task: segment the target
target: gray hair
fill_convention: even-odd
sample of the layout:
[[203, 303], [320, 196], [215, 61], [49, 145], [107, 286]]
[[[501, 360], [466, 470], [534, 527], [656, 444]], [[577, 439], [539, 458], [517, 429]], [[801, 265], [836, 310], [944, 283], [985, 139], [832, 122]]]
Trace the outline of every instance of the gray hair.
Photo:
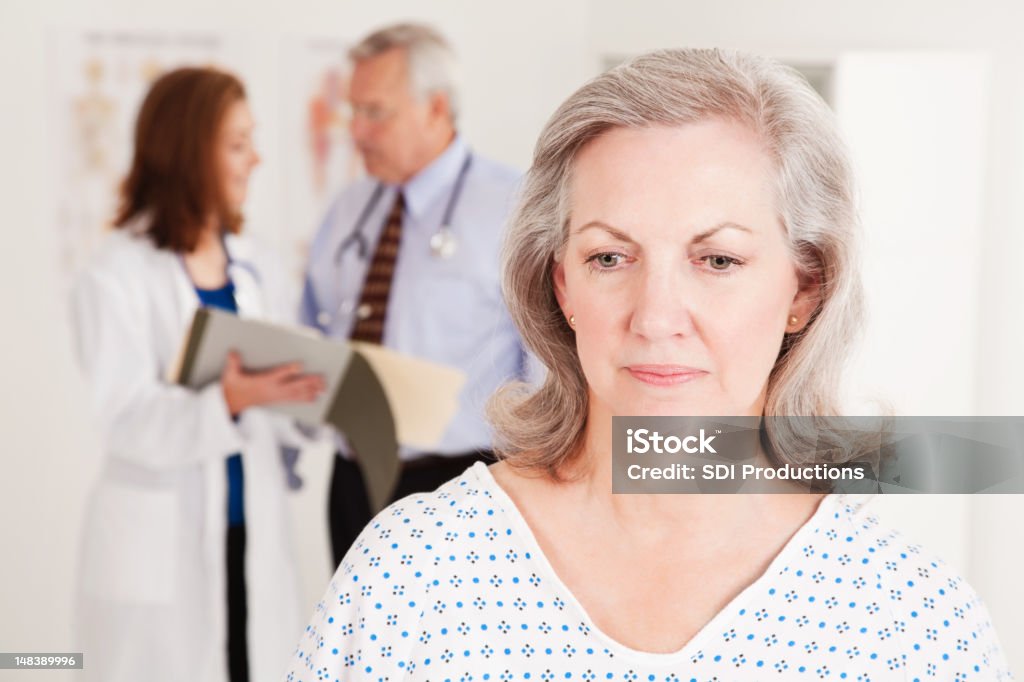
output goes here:
[[446, 94], [453, 123], [457, 118], [459, 107], [458, 87], [459, 75], [458, 63], [454, 51], [446, 39], [435, 29], [425, 24], [409, 23], [399, 23], [379, 29], [364, 38], [348, 51], [349, 60], [355, 63], [376, 56], [393, 49], [402, 49], [406, 57], [410, 83], [413, 93], [422, 98], [438, 92]]
[[[795, 70], [761, 57], [721, 50], [677, 49], [645, 54], [593, 79], [570, 96], [552, 116], [539, 137], [517, 208], [512, 218], [502, 254], [503, 289], [511, 315], [527, 346], [549, 370], [544, 384], [536, 391], [521, 383], [507, 385], [493, 397], [487, 411], [496, 433], [496, 451], [512, 465], [546, 470], [557, 479], [559, 468], [580, 453], [588, 411], [587, 385], [576, 350], [574, 334], [560, 310], [553, 291], [553, 264], [562, 257], [568, 237], [571, 177], [577, 154], [586, 144], [611, 129], [686, 124], [716, 118], [739, 122], [759, 135], [775, 166], [776, 205], [799, 276], [820, 281], [820, 302], [803, 330], [785, 336], [769, 379], [764, 416], [838, 416], [841, 370], [862, 316], [862, 292], [854, 253], [858, 226], [850, 166], [830, 109]], [[764, 420], [765, 435], [776, 459], [796, 463], [815, 434], [795, 431], [809, 420]]]

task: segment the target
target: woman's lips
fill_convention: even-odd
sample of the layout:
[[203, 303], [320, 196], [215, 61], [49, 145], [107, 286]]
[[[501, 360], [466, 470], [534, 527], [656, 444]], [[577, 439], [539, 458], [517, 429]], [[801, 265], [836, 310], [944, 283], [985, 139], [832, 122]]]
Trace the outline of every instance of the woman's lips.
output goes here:
[[688, 382], [706, 375], [706, 371], [685, 366], [671, 365], [633, 365], [625, 368], [635, 379], [648, 384], [658, 386], [672, 386]]

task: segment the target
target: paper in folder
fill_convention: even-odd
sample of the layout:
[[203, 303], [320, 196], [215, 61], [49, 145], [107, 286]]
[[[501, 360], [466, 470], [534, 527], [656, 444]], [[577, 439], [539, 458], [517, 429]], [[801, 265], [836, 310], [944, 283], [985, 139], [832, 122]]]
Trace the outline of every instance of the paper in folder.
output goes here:
[[198, 308], [183, 343], [176, 368], [172, 368], [170, 380], [195, 389], [218, 380], [230, 349], [239, 353], [245, 370], [255, 371], [290, 362], [301, 362], [304, 372], [322, 375], [326, 389], [314, 403], [276, 403], [264, 407], [310, 425], [328, 424], [342, 432], [358, 454], [358, 460], [368, 484], [371, 504], [376, 511], [386, 506], [402, 466], [397, 453], [399, 444], [423, 450], [433, 450], [458, 409], [458, 396], [466, 378], [460, 370], [400, 354], [377, 345], [328, 339], [310, 328], [291, 327], [238, 316], [210, 308]]

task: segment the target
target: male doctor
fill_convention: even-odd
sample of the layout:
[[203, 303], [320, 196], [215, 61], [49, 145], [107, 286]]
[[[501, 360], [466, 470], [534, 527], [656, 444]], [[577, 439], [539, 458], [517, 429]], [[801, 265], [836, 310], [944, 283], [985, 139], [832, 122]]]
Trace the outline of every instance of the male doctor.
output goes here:
[[[498, 256], [505, 222], [513, 202], [519, 173], [477, 154], [456, 131], [458, 103], [455, 81], [455, 56], [444, 38], [429, 26], [400, 23], [371, 33], [350, 50], [353, 72], [350, 85], [351, 133], [370, 177], [344, 189], [329, 210], [312, 245], [303, 299], [303, 321], [336, 338], [380, 343], [397, 351], [461, 369], [467, 377], [458, 412], [433, 453], [401, 448], [403, 466], [393, 498], [434, 489], [475, 462], [490, 458], [490, 432], [482, 417], [486, 400], [503, 382], [524, 377], [525, 355], [501, 297]], [[356, 459], [378, 454], [353, 452], [340, 434], [330, 490], [329, 515], [334, 563], [338, 564], [370, 518], [367, 492]]]

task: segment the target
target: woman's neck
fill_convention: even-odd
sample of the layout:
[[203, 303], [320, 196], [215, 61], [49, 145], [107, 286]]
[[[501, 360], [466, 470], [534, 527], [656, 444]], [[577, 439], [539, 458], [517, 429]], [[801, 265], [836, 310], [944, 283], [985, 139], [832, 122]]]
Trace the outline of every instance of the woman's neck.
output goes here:
[[221, 232], [216, 221], [212, 220], [200, 231], [195, 249], [183, 257], [187, 271], [195, 286], [204, 289], [213, 289], [223, 287], [227, 282], [227, 255], [224, 248]]
[[653, 543], [686, 527], [692, 536], [727, 533], [744, 528], [768, 514], [784, 526], [798, 527], [812, 514], [822, 496], [799, 492], [798, 488], [786, 488], [791, 494], [769, 493], [700, 494], [696, 493], [664, 494], [613, 494], [612, 420], [610, 415], [592, 407], [587, 423], [587, 431], [580, 454], [565, 473], [579, 496], [578, 502], [587, 506], [635, 537], [648, 536]]
[[222, 231], [220, 227], [220, 222], [217, 216], [210, 216], [200, 230], [198, 236], [195, 252], [221, 248], [222, 238]]

